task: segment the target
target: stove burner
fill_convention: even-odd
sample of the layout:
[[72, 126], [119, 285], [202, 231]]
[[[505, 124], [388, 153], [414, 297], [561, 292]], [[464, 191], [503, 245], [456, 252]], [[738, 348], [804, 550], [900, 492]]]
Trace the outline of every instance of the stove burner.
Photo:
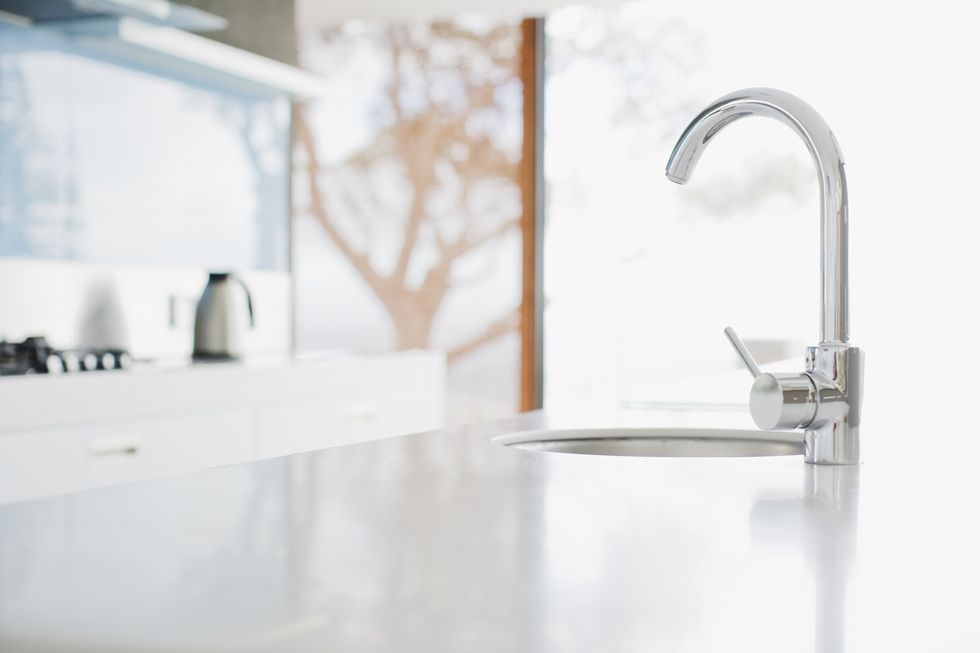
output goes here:
[[56, 350], [49, 345], [44, 337], [35, 336], [27, 338], [21, 343], [0, 341], [0, 376], [32, 374], [58, 374], [102, 370], [125, 369], [131, 365], [132, 360], [127, 351], [118, 349], [94, 349]]

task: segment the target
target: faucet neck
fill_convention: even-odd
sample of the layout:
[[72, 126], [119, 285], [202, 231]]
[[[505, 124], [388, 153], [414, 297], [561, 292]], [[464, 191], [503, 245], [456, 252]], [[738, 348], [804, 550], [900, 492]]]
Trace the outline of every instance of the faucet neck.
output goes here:
[[848, 218], [846, 181], [843, 157], [834, 135], [825, 121], [812, 107], [794, 95], [774, 89], [752, 88], [734, 92], [720, 98], [705, 109], [688, 125], [675, 146], [666, 167], [666, 177], [681, 185], [688, 181], [707, 143], [729, 124], [748, 116], [762, 116], [772, 118], [788, 126], [799, 135], [806, 145], [817, 169], [821, 204], [821, 345], [845, 345], [848, 341]]

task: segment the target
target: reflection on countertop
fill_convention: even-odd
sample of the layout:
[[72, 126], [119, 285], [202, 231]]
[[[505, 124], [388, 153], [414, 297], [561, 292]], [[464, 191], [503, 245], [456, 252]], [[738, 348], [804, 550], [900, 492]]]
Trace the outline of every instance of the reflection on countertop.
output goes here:
[[[809, 467], [798, 457], [723, 459], [616, 458], [525, 452], [492, 444], [495, 434], [565, 424], [538, 412], [507, 421], [409, 436], [205, 471], [185, 476], [0, 507], [0, 643], [4, 650], [546, 651], [773, 651], [976, 650], [978, 532], [970, 519], [976, 492], [948, 466], [866, 463], [859, 467]], [[649, 426], [693, 419], [688, 413], [647, 413]]]

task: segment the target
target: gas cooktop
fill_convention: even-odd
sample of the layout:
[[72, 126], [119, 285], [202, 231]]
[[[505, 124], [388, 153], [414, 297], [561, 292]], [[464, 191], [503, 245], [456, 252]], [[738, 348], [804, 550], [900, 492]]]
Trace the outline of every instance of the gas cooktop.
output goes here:
[[33, 336], [19, 342], [0, 341], [0, 376], [35, 374], [59, 374], [108, 370], [125, 369], [131, 366], [132, 360], [128, 352], [122, 349], [88, 348], [61, 350], [51, 347], [43, 336]]

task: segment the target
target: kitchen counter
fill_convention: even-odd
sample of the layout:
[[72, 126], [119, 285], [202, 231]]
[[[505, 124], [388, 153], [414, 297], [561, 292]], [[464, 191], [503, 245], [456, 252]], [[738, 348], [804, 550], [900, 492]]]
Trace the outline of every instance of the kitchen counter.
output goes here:
[[[503, 448], [490, 440], [498, 434], [553, 425], [583, 424], [535, 413], [505, 421], [383, 440], [0, 507], [0, 648], [4, 651], [482, 651], [506, 652], [631, 651], [975, 651], [980, 649], [980, 576], [975, 439], [963, 432], [964, 450], [941, 461], [912, 462], [922, 451], [887, 446], [894, 429], [865, 426], [866, 462], [859, 467], [810, 467], [799, 456], [732, 459], [613, 458], [539, 453]], [[612, 418], [617, 424], [745, 426], [745, 414], [658, 412]]]
[[56, 376], [36, 374], [0, 379], [0, 505], [120, 483], [161, 478], [204, 469], [439, 428], [445, 424], [445, 357], [437, 352], [403, 351], [367, 356], [318, 356], [250, 358], [246, 361], [174, 365], [148, 364], [131, 369]]
[[[283, 400], [358, 387], [371, 389], [404, 388], [405, 384], [387, 369], [394, 361], [405, 361], [439, 367], [440, 356], [430, 352], [411, 351], [361, 356], [341, 352], [303, 355], [255, 356], [240, 361], [194, 362], [188, 359], [136, 363], [131, 369], [60, 375], [35, 374], [3, 377], [0, 381], [0, 437], [10, 432], [24, 431], [96, 421], [148, 416], [184, 415], [197, 411], [240, 406], [253, 407], [259, 403]], [[365, 370], [387, 372], [377, 377], [366, 375]], [[331, 377], [324, 379], [324, 370], [329, 370]]]

